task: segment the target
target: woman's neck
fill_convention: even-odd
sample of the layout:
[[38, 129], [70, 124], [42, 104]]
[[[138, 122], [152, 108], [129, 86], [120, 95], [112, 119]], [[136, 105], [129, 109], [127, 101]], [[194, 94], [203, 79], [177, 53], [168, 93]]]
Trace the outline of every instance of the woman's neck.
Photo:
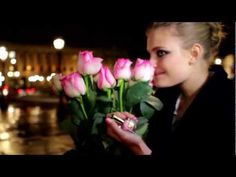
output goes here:
[[208, 69], [207, 71], [201, 72], [193, 72], [191, 77], [183, 83], [180, 86], [182, 93], [182, 98], [185, 99], [192, 99], [198, 92], [205, 83], [207, 81], [209, 74]]
[[181, 94], [178, 99], [175, 111], [175, 121], [181, 119], [188, 108], [192, 103], [194, 99], [198, 92], [207, 80], [208, 78], [208, 73], [205, 73], [198, 77], [194, 77], [194, 79], [190, 80], [189, 81], [182, 84], [181, 86], [181, 90], [182, 90]]

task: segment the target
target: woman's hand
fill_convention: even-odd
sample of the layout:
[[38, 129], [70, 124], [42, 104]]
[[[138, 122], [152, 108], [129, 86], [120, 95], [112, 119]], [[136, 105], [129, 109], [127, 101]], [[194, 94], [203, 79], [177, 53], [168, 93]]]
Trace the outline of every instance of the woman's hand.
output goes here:
[[107, 131], [108, 135], [112, 137], [121, 143], [125, 145], [136, 154], [139, 155], [150, 155], [151, 153], [151, 151], [147, 146], [140, 136], [132, 132], [124, 130], [112, 119], [111, 120], [112, 115], [115, 115], [120, 118], [124, 120], [128, 118], [135, 119], [137, 118], [133, 115], [127, 112], [116, 112], [112, 114], [108, 114], [106, 119], [107, 127]]

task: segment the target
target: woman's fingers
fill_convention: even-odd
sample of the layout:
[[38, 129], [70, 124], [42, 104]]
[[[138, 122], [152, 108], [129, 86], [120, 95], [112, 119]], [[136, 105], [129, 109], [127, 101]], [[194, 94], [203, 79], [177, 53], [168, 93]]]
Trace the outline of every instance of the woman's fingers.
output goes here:
[[123, 134], [127, 132], [124, 132], [118, 124], [113, 120], [109, 118], [106, 118], [106, 122], [108, 126], [107, 125], [108, 134], [119, 141], [120, 141], [120, 137], [123, 136], [125, 135]]

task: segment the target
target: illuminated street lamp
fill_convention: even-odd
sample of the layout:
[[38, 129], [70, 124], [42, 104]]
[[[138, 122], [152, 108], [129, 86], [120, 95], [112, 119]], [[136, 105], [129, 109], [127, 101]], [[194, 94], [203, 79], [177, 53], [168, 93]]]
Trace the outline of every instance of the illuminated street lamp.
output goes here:
[[57, 51], [58, 64], [57, 71], [59, 73], [61, 73], [61, 67], [62, 55], [61, 50], [64, 48], [65, 42], [62, 38], [57, 38], [53, 41], [53, 45], [54, 47]]
[[7, 60], [8, 56], [8, 52], [5, 46], [1, 46], [0, 49], [0, 60], [2, 63], [2, 71], [3, 77], [7, 78], [5, 76], [5, 61]]
[[3, 93], [0, 93], [0, 109], [5, 110], [6, 110], [8, 106], [8, 102], [6, 98], [6, 97], [8, 94], [8, 89], [6, 85], [4, 84], [6, 81], [5, 67], [5, 63], [8, 57], [8, 52], [5, 46], [0, 46], [0, 62], [2, 63], [2, 67], [0, 71], [0, 87], [4, 86], [3, 87], [3, 90], [0, 91]]
[[[62, 59], [62, 55], [61, 50], [64, 48], [65, 42], [62, 38], [57, 38], [53, 41], [53, 45], [54, 47], [57, 51], [58, 65], [57, 69], [57, 73], [61, 73], [61, 67]], [[59, 103], [57, 109], [57, 116], [58, 122], [61, 122], [65, 117], [65, 109], [64, 105], [65, 106], [63, 102], [63, 96], [62, 92], [60, 92], [59, 99]]]
[[8, 55], [8, 50], [7, 52], [6, 47], [2, 46], [0, 48], [0, 58], [3, 62], [4, 61], [7, 59]]

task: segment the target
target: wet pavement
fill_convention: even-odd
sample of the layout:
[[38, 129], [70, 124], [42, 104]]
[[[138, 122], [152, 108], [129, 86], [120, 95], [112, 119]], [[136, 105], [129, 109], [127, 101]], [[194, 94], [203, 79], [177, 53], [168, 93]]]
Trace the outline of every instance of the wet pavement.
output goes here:
[[45, 105], [41, 104], [40, 105], [21, 102], [16, 104], [10, 104], [7, 110], [5, 111], [0, 110], [0, 154], [11, 155], [58, 155], [63, 154], [74, 147], [73, 141], [69, 135], [61, 130], [57, 122], [56, 111], [56, 104], [49, 104]]

